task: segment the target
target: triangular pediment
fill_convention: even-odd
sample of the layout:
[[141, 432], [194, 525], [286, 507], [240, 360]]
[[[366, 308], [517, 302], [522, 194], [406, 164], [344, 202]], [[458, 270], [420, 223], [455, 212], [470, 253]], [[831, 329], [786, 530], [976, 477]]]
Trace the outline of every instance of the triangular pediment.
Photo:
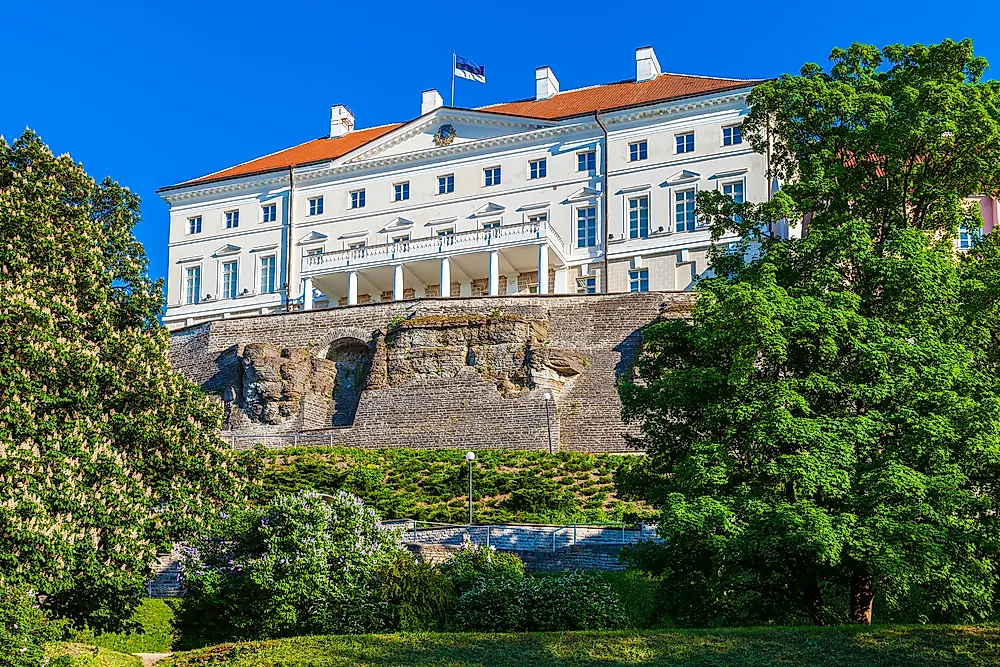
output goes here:
[[325, 241], [328, 237], [326, 235], [316, 231], [313, 231], [299, 239], [298, 245], [302, 245], [307, 244], [316, 243]]
[[665, 181], [665, 185], [670, 185], [693, 182], [698, 180], [702, 177], [699, 173], [688, 170], [683, 170], [670, 177]]
[[397, 217], [388, 224], [383, 227], [379, 232], [384, 234], [403, 230], [411, 228], [414, 224], [413, 221], [401, 217]]
[[220, 248], [215, 251], [214, 256], [218, 257], [221, 256], [225, 256], [238, 254], [242, 251], [240, 247], [232, 244], [226, 244]]
[[504, 213], [505, 209], [503, 206], [492, 202], [489, 202], [476, 210], [469, 218], [477, 218], [487, 216], [495, 216]]
[[582, 202], [596, 200], [600, 195], [600, 191], [596, 189], [588, 187], [583, 187], [575, 192], [566, 199], [567, 202]]
[[494, 144], [506, 144], [532, 138], [533, 133], [559, 124], [554, 121], [471, 110], [442, 107], [424, 115], [335, 160], [334, 164], [362, 163], [384, 159], [415, 159], [432, 157], [439, 153], [444, 155]]

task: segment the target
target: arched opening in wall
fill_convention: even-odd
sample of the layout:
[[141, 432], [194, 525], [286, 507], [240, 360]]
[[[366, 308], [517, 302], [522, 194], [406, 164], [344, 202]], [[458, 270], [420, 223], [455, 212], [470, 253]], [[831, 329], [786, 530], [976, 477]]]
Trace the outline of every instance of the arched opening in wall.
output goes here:
[[349, 426], [353, 424], [361, 395], [367, 383], [372, 360], [372, 349], [364, 342], [355, 338], [342, 338], [331, 342], [325, 357], [336, 365], [336, 376], [333, 394], [332, 426]]

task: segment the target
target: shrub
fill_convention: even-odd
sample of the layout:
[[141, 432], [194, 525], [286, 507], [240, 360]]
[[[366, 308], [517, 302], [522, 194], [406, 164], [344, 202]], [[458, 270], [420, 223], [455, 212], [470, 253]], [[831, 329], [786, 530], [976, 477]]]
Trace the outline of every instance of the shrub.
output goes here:
[[0, 579], [0, 667], [34, 667], [44, 664], [45, 653], [41, 645], [55, 637], [56, 627], [47, 623], [40, 609], [36, 593], [31, 590], [6, 584]]
[[538, 579], [537, 589], [526, 591], [535, 595], [531, 603], [531, 618], [530, 629], [544, 631], [615, 629], [624, 626], [624, 616], [620, 599], [608, 582], [596, 574], [576, 571], [556, 576], [549, 576]]
[[463, 545], [453, 557], [440, 565], [439, 569], [453, 584], [457, 592], [461, 594], [473, 587], [476, 582], [483, 579], [504, 578], [516, 580], [524, 576], [524, 566], [519, 556], [510, 553], [498, 552], [492, 547], [471, 544], [466, 536]]
[[469, 631], [551, 631], [613, 629], [623, 627], [625, 619], [620, 599], [611, 586], [598, 575], [590, 573], [572, 572], [548, 576], [515, 578], [503, 576], [480, 579], [459, 598], [455, 621], [461, 629]]
[[392, 561], [379, 568], [375, 575], [378, 585], [378, 597], [383, 606], [382, 619], [384, 629], [392, 631], [436, 631], [446, 629], [454, 615], [457, 599], [452, 582], [437, 568], [408, 554], [402, 554]]
[[268, 505], [228, 519], [222, 535], [181, 548], [185, 594], [176, 620], [183, 644], [278, 637], [305, 634], [359, 632], [380, 628], [384, 614], [378, 599], [374, 573], [403, 554], [397, 531], [382, 526], [378, 517], [356, 497], [344, 492], [326, 498], [314, 493], [277, 497]]
[[529, 624], [527, 598], [534, 599], [533, 590], [537, 585], [534, 579], [516, 578], [502, 576], [479, 579], [471, 588], [460, 596], [456, 613], [456, 622], [461, 630], [491, 632], [512, 632], [526, 630]]

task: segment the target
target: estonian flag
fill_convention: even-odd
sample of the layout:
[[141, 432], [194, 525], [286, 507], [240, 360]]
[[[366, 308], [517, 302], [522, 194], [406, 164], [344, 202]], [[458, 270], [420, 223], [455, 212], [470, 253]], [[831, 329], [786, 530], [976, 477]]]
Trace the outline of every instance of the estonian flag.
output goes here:
[[482, 83], [486, 83], [485, 66], [478, 65], [466, 59], [456, 55], [455, 58], [454, 75], [467, 79]]

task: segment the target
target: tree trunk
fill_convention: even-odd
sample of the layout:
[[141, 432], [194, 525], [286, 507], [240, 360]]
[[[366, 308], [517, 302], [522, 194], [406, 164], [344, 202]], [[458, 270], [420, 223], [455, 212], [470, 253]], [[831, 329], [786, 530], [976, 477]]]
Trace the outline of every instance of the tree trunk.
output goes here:
[[874, 586], [872, 574], [865, 570], [859, 568], [852, 573], [850, 600], [850, 616], [854, 623], [871, 625], [874, 593]]
[[821, 626], [826, 624], [825, 605], [818, 579], [810, 579], [806, 584], [806, 588], [805, 593], [810, 605], [810, 618], [814, 625]]

